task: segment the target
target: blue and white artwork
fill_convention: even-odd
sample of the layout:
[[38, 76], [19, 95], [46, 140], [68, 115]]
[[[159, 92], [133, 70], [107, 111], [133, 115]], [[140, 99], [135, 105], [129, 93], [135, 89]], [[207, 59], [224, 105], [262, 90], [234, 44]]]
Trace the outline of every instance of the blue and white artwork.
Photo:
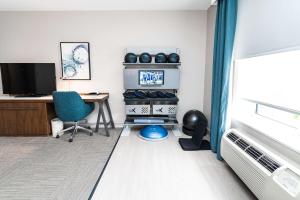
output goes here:
[[90, 65], [89, 46], [89, 42], [61, 42], [60, 45], [61, 49], [62, 71], [62, 78], [66, 80], [91, 80]]

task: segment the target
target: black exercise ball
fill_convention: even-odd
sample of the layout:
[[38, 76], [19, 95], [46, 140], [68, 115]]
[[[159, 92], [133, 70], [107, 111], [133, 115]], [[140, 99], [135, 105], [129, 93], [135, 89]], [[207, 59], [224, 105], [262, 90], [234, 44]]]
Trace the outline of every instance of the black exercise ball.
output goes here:
[[168, 62], [171, 63], [179, 63], [180, 62], [180, 58], [178, 54], [174, 53], [172, 53], [168, 55]]
[[167, 55], [163, 53], [158, 53], [157, 55], [156, 53], [155, 59], [155, 63], [167, 63]]
[[137, 61], [137, 56], [133, 53], [128, 53], [126, 54], [124, 59], [125, 63], [136, 63]]
[[205, 136], [206, 132], [206, 130], [208, 123], [208, 122], [206, 118], [203, 113], [197, 110], [190, 110], [184, 115], [183, 120], [183, 126], [182, 128], [183, 132], [187, 134], [188, 135], [193, 135], [193, 132], [198, 131], [203, 131]]
[[140, 54], [139, 58], [139, 62], [142, 63], [151, 63], [152, 59], [151, 55], [149, 53], [143, 52], [145, 53]]

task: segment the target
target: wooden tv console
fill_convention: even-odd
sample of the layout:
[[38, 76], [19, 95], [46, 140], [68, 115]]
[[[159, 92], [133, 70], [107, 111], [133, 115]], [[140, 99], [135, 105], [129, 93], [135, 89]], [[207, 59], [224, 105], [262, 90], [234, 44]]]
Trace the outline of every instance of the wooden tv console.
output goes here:
[[43, 102], [37, 102], [34, 100], [28, 100], [24, 101], [18, 100], [14, 101], [4, 100], [6, 101], [0, 100], [0, 136], [35, 136], [42, 135], [46, 136], [51, 134], [51, 129], [50, 122], [55, 116], [54, 108], [53, 103]]
[[[52, 96], [36, 97], [16, 97], [5, 95], [0, 95], [0, 136], [47, 136], [51, 134], [51, 119], [55, 118], [55, 114], [53, 101]], [[96, 132], [98, 132], [100, 121], [100, 117], [102, 116], [107, 136], [109, 136], [108, 127], [109, 123], [114, 129], [114, 124], [112, 118], [108, 102], [109, 94], [107, 93], [97, 95], [82, 95], [81, 97], [87, 102], [97, 102], [100, 104], [99, 109], [97, 123], [96, 128]], [[105, 104], [109, 111], [110, 122], [107, 122], [106, 123], [102, 105]]]

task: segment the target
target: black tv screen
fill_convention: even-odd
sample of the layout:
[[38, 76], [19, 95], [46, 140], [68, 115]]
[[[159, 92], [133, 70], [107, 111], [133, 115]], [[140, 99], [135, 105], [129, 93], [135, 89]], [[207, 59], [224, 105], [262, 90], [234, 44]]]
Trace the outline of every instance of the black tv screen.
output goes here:
[[56, 90], [55, 63], [1, 63], [0, 66], [1, 70], [1, 74], [3, 89], [3, 94], [27, 94], [44, 95], [53, 94], [51, 93]]

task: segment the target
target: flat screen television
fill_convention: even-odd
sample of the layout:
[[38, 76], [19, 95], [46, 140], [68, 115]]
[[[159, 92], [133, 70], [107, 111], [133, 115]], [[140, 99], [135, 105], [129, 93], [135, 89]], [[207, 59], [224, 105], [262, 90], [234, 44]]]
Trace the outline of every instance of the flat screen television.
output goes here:
[[139, 70], [139, 84], [142, 86], [152, 86], [163, 85], [164, 83], [164, 71], [162, 70]]
[[56, 86], [55, 63], [0, 63], [3, 92], [5, 94], [15, 95], [34, 96], [39, 96], [52, 94], [52, 92], [56, 90]]

